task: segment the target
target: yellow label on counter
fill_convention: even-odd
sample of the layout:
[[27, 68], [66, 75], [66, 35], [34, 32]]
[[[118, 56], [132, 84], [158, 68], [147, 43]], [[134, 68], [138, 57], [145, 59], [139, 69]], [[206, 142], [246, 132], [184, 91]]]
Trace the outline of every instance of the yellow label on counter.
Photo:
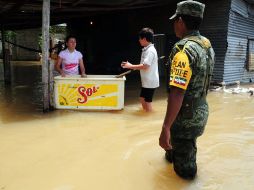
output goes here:
[[118, 85], [116, 84], [83, 84], [85, 85], [79, 84], [58, 84], [57, 88], [58, 92], [58, 100], [59, 105], [64, 106], [110, 106], [112, 107], [117, 106], [117, 99]]

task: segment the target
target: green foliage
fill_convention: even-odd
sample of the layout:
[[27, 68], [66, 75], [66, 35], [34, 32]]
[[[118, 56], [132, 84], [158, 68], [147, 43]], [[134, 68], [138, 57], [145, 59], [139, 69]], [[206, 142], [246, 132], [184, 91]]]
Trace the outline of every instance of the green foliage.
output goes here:
[[38, 37], [38, 43], [40, 50], [42, 47], [42, 35], [41, 33]]
[[49, 31], [50, 34], [54, 34], [59, 33], [65, 34], [66, 32], [66, 26], [52, 25], [54, 26], [50, 26]]
[[[66, 34], [66, 26], [52, 25], [54, 26], [50, 26], [49, 28], [49, 32], [50, 36], [51, 36], [58, 33], [65, 34]], [[38, 44], [41, 50], [42, 44], [42, 35], [41, 33], [38, 37]]]
[[16, 32], [12, 31], [8, 30], [10, 31], [5, 31], [4, 34], [5, 40], [8, 41], [9, 41], [13, 42], [16, 36]]

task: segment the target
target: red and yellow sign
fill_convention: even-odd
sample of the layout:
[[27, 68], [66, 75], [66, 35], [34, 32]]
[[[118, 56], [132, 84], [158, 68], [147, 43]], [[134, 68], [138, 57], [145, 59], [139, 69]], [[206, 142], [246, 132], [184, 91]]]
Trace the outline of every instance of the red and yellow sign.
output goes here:
[[81, 78], [78, 74], [77, 76], [64, 77], [58, 76], [54, 77], [55, 82], [54, 87], [55, 107], [58, 109], [87, 109], [110, 110], [118, 110], [123, 109], [124, 105], [124, 87], [125, 77], [121, 78], [116, 78], [110, 75], [89, 75], [85, 78]]
[[117, 99], [118, 85], [112, 84], [107, 85], [107, 84], [102, 85], [90, 84], [86, 84], [82, 85], [78, 84], [60, 84], [57, 86], [58, 90], [58, 100], [59, 105], [68, 106], [117, 106]]

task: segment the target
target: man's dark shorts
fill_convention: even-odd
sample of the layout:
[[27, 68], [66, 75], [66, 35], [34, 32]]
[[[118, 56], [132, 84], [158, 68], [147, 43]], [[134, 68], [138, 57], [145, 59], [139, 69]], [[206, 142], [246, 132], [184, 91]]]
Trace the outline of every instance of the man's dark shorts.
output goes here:
[[142, 86], [141, 90], [140, 97], [144, 98], [145, 102], [152, 102], [153, 97], [155, 89], [156, 88], [143, 88]]

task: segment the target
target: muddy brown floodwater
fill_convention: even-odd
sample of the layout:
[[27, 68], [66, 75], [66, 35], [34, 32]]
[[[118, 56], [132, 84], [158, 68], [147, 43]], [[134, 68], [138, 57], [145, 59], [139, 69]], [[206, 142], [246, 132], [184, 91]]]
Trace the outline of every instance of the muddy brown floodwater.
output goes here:
[[124, 110], [120, 111], [86, 111], [58, 110], [45, 114], [41, 113], [40, 67], [37, 62], [28, 64], [15, 63], [13, 83], [11, 87], [6, 87], [0, 82], [0, 190], [7, 190], [131, 190], [211, 190], [252, 190], [254, 186], [254, 118], [253, 110], [254, 98], [246, 93], [236, 94], [221, 92], [210, 92], [208, 98], [210, 109], [210, 115], [206, 130], [203, 136], [199, 138], [197, 159], [198, 167], [198, 177], [193, 181], [185, 181], [179, 178], [174, 172], [171, 164], [167, 163], [164, 158], [164, 151], [158, 146], [158, 140], [162, 123], [166, 108], [166, 92], [163, 84], [156, 92], [153, 104], [154, 112], [148, 114], [141, 111], [138, 100], [139, 90], [139, 82], [130, 81], [131, 75], [127, 77]]

